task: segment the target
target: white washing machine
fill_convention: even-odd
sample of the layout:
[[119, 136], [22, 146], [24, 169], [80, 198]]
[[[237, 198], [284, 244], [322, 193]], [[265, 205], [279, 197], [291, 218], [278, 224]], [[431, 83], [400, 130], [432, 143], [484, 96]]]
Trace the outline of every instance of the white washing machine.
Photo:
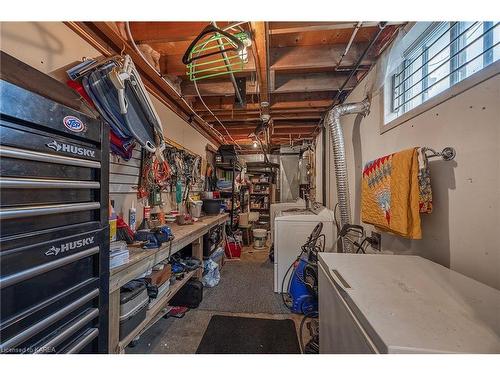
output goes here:
[[305, 201], [301, 198], [299, 198], [295, 201], [291, 202], [275, 203], [270, 205], [270, 225], [271, 243], [274, 244], [274, 221], [277, 214], [284, 210], [295, 209], [305, 209]]
[[[287, 291], [288, 281], [292, 272], [286, 273], [291, 264], [297, 257], [301, 251], [301, 247], [306, 241], [316, 225], [320, 222], [324, 222], [322, 232], [325, 236], [325, 252], [331, 252], [334, 244], [336, 233], [333, 211], [323, 207], [309, 210], [301, 209], [285, 210], [277, 213], [274, 223], [274, 291], [278, 293], [283, 292], [282, 285], [284, 290]], [[282, 282], [286, 275], [286, 280]]]

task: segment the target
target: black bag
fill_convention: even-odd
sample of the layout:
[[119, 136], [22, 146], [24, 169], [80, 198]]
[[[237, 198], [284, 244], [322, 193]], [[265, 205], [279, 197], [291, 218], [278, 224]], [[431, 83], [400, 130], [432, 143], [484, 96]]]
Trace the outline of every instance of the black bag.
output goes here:
[[173, 297], [169, 303], [169, 305], [174, 306], [181, 306], [191, 308], [197, 308], [202, 301], [203, 295], [203, 285], [201, 281], [195, 280], [189, 280]]
[[222, 159], [222, 162], [226, 163], [237, 159], [237, 155], [235, 146], [233, 145], [221, 145], [218, 149], [218, 153]]

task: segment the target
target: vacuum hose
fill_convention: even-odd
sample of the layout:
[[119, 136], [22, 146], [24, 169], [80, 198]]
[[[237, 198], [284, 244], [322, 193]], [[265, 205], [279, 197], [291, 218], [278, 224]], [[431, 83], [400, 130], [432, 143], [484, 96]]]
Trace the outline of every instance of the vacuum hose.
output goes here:
[[[337, 105], [327, 112], [325, 119], [325, 126], [329, 127], [332, 142], [337, 192], [337, 198], [340, 211], [340, 226], [342, 227], [347, 224], [351, 224], [351, 215], [347, 167], [344, 138], [342, 128], [339, 117], [350, 114], [361, 114], [365, 116], [369, 113], [370, 103], [367, 98], [361, 102]], [[343, 252], [353, 252], [353, 245], [348, 241], [342, 241]]]

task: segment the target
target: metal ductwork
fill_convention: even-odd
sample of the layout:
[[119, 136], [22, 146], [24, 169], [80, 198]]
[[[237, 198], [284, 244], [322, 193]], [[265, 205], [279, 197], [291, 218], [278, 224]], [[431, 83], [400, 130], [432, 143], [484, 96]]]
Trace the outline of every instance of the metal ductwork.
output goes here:
[[[358, 103], [350, 103], [337, 105], [327, 112], [324, 122], [325, 126], [329, 128], [332, 142], [337, 190], [337, 196], [340, 213], [340, 225], [341, 229], [345, 224], [351, 224], [351, 216], [350, 201], [348, 181], [348, 177], [343, 129], [340, 122], [340, 118], [345, 115], [352, 114], [361, 114], [365, 116], [369, 113], [370, 103], [368, 99]], [[342, 246], [343, 252], [353, 252], [353, 245], [347, 241], [343, 241]]]

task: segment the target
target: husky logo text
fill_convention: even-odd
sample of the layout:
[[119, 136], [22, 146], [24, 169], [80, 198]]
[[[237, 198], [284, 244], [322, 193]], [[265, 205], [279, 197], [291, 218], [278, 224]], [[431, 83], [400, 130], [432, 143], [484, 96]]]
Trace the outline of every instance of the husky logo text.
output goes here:
[[63, 122], [66, 128], [74, 132], [81, 132], [85, 130], [85, 126], [81, 120], [74, 116], [68, 116], [64, 117]]
[[56, 256], [67, 251], [76, 249], [93, 244], [94, 242], [94, 236], [90, 237], [66, 243], [60, 245], [60, 247], [53, 246], [47, 251], [45, 253], [46, 256]]
[[95, 150], [93, 150], [78, 146], [69, 144], [61, 143], [56, 142], [58, 141], [53, 140], [53, 141], [45, 145], [48, 147], [58, 152], [64, 152], [73, 154], [78, 155], [90, 157], [94, 158], [95, 156]]

